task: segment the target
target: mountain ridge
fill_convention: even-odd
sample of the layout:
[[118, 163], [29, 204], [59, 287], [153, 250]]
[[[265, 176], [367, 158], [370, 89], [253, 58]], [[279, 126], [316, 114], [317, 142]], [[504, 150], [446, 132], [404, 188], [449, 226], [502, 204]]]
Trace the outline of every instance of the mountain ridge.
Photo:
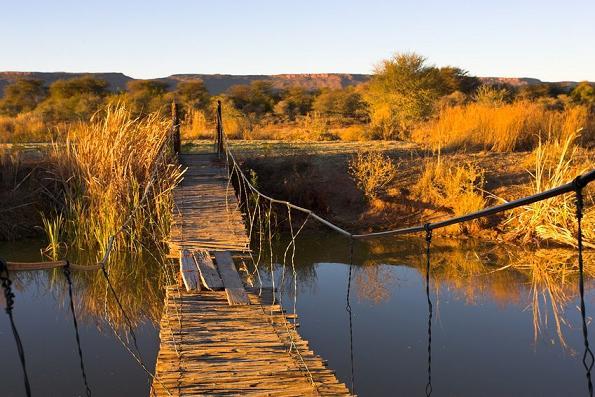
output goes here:
[[[175, 74], [165, 77], [153, 79], [159, 81], [165, 82], [170, 90], [174, 90], [178, 82], [198, 79], [202, 80], [211, 94], [215, 95], [224, 92], [232, 86], [238, 84], [248, 84], [254, 81], [262, 80], [271, 82], [275, 88], [282, 89], [290, 86], [297, 85], [309, 90], [314, 90], [324, 88], [337, 89], [366, 82], [371, 76], [367, 74], [341, 73], [291, 73], [268, 75], [251, 74], [247, 75], [217, 74]], [[20, 78], [30, 78], [42, 80], [46, 86], [59, 79], [66, 79], [88, 75], [107, 80], [110, 91], [121, 91], [126, 89], [126, 85], [129, 81], [138, 80], [119, 72], [34, 72], [4, 71], [0, 74], [0, 95], [2, 95], [6, 86]], [[492, 84], [507, 84], [515, 87], [545, 83], [557, 83], [571, 88], [579, 83], [574, 81], [546, 82], [539, 79], [527, 77], [478, 77], [482, 82]]]

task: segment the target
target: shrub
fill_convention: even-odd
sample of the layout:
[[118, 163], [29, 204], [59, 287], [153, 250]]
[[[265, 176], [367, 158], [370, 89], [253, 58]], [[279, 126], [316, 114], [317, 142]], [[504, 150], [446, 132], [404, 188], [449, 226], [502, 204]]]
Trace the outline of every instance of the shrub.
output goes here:
[[[510, 237], [525, 242], [538, 240], [549, 241], [565, 245], [576, 246], [577, 223], [575, 213], [574, 196], [566, 194], [525, 206], [510, 212], [505, 224]], [[565, 139], [544, 143], [540, 143], [534, 151], [534, 167], [533, 182], [530, 193], [538, 193], [566, 183], [572, 180], [577, 176], [595, 167], [595, 162], [592, 158], [581, 156], [575, 144], [576, 135], [571, 135]], [[586, 201], [584, 210], [583, 227], [584, 245], [591, 248], [595, 248], [595, 207], [593, 206], [592, 187], [588, 187], [585, 191], [584, 196]]]
[[349, 172], [355, 181], [357, 185], [364, 193], [367, 198], [372, 199], [376, 197], [397, 175], [397, 167], [388, 156], [376, 151], [358, 151], [354, 157], [349, 162]]
[[[456, 216], [467, 214], [482, 209], [487, 205], [481, 189], [484, 183], [483, 170], [472, 164], [457, 165], [453, 162], [444, 161], [440, 156], [436, 161], [427, 161], [419, 181], [414, 185], [412, 192], [415, 197], [423, 201], [447, 210]], [[450, 231], [467, 232], [472, 233], [478, 229], [485, 220], [474, 220], [474, 221], [451, 226]]]

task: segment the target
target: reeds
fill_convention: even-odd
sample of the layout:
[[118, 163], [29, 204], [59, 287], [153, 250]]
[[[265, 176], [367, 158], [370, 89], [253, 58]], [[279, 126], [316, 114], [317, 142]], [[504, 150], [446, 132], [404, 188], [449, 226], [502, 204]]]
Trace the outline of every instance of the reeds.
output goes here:
[[168, 142], [172, 122], [154, 113], [140, 119], [132, 117], [130, 112], [121, 105], [109, 107], [95, 115], [89, 122], [76, 124], [68, 132], [65, 144], [54, 144], [50, 154], [52, 164], [50, 172], [57, 186], [55, 200], [60, 203], [56, 216], [63, 216], [64, 220], [59, 237], [52, 236], [54, 232], [46, 228], [53, 241], [57, 239], [71, 250], [94, 252], [98, 258], [106, 252], [109, 236], [117, 234], [114, 243], [115, 249], [137, 252], [148, 246], [153, 247], [168, 235], [173, 205], [173, 189], [180, 179], [181, 174], [179, 166], [174, 164]]
[[[566, 194], [525, 206], [509, 213], [508, 218], [505, 223], [510, 238], [527, 243], [533, 241], [543, 241], [576, 247], [577, 224], [575, 198], [573, 194]], [[577, 136], [573, 134], [561, 140], [544, 143], [540, 143], [534, 151], [534, 170], [532, 174], [533, 180], [529, 193], [534, 194], [562, 185], [572, 180], [577, 176], [595, 167], [595, 162], [589, 154], [581, 154], [575, 143]], [[593, 205], [592, 186], [583, 190], [586, 203], [584, 210], [583, 225], [583, 235], [584, 247], [595, 248], [595, 209]]]
[[[430, 204], [439, 209], [446, 210], [455, 216], [467, 214], [484, 208], [487, 203], [482, 190], [484, 182], [483, 170], [471, 163], [463, 164], [457, 164], [438, 155], [438, 159], [426, 160], [421, 176], [412, 189], [413, 195], [422, 202]], [[480, 219], [447, 227], [446, 232], [476, 232], [484, 221]]]

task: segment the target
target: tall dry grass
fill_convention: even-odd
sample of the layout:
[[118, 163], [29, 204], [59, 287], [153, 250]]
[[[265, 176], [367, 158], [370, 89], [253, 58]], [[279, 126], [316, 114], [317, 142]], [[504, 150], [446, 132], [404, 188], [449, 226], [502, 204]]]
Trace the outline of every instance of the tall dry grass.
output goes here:
[[5, 116], [0, 116], [0, 143], [18, 143], [41, 142], [49, 142], [57, 137], [57, 130], [55, 125], [51, 125], [45, 121], [41, 115], [33, 112], [19, 114], [15, 117]]
[[173, 202], [173, 189], [180, 179], [181, 173], [179, 166], [174, 164], [168, 141], [171, 122], [155, 113], [140, 119], [134, 118], [124, 106], [113, 106], [95, 115], [89, 122], [76, 124], [69, 131], [64, 145], [55, 144], [50, 153], [52, 166], [50, 172], [57, 186], [55, 200], [61, 204], [55, 217], [62, 216], [64, 220], [60, 226], [60, 230], [52, 230], [54, 244], [64, 245], [71, 249], [93, 252], [99, 257], [105, 252], [109, 237], [123, 227], [114, 242], [115, 249], [138, 252], [163, 240], [169, 232]]
[[[566, 194], [525, 206], [510, 212], [505, 224], [509, 237], [526, 243], [532, 241], [547, 241], [569, 246], [576, 247], [577, 220], [574, 194]], [[595, 160], [591, 154], [580, 151], [576, 144], [577, 136], [571, 135], [562, 140], [540, 143], [533, 153], [534, 172], [532, 173], [533, 181], [529, 193], [538, 193], [561, 185], [571, 181], [578, 175], [595, 168]], [[592, 185], [584, 189], [585, 204], [583, 226], [584, 246], [595, 249], [595, 211]]]
[[582, 129], [584, 141], [593, 141], [595, 134], [592, 118], [587, 107], [583, 106], [570, 107], [564, 110], [551, 110], [536, 102], [524, 101], [520, 101], [508, 104], [504, 103], [499, 105], [482, 102], [474, 102], [464, 105], [442, 108], [436, 118], [419, 126], [412, 134], [412, 140], [431, 146], [434, 150], [445, 149], [474, 149], [481, 148], [485, 150], [508, 151], [523, 149], [533, 149], [540, 141], [551, 140], [562, 140]]
[[[421, 176], [412, 189], [413, 196], [422, 202], [431, 204], [439, 209], [446, 210], [454, 216], [464, 215], [484, 208], [487, 203], [483, 193], [484, 177], [482, 169], [470, 163], [466, 164], [457, 164], [438, 155], [438, 159], [426, 160]], [[472, 233], [478, 231], [481, 225], [486, 220], [480, 219], [473, 221], [450, 226], [446, 228], [446, 232], [455, 232]]]

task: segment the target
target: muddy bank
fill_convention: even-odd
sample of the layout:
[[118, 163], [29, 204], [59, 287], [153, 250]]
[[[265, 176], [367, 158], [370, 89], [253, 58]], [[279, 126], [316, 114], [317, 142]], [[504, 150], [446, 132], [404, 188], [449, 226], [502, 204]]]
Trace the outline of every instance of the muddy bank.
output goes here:
[[[435, 155], [408, 148], [384, 151], [397, 166], [398, 175], [376, 198], [368, 199], [349, 174], [349, 162], [355, 153], [286, 154], [246, 157], [242, 158], [242, 166], [247, 175], [251, 174], [259, 189], [265, 194], [309, 208], [347, 230], [360, 233], [416, 225], [449, 217], [454, 215], [450, 208], [438, 206], [411, 191], [422, 175], [425, 161], [435, 159]], [[483, 194], [488, 204], [498, 204], [502, 199], [511, 200], [528, 194], [531, 177], [529, 171], [531, 152], [501, 153], [481, 152], [468, 154], [459, 153], [441, 154], [442, 160], [455, 164], [473, 164], [483, 171]], [[499, 217], [491, 218], [486, 227], [473, 233], [494, 238], [498, 233]], [[287, 210], [279, 208], [280, 216]]]
[[28, 237], [37, 237], [43, 235], [42, 223], [43, 223], [41, 214], [49, 210], [52, 202], [48, 193], [51, 191], [52, 179], [48, 172], [48, 165], [47, 156], [40, 150], [0, 149], [0, 240], [13, 240]]

